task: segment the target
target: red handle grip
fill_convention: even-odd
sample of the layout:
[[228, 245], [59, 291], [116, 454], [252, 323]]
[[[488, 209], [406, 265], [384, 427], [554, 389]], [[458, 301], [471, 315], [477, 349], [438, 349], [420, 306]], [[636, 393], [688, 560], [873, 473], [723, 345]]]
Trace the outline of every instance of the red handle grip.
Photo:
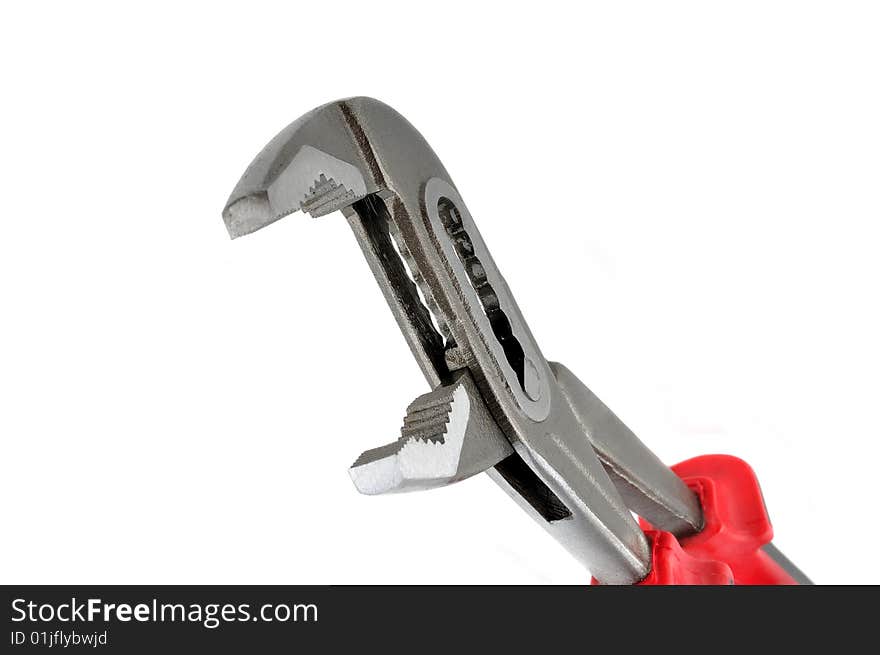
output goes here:
[[697, 534], [679, 539], [670, 533], [653, 529], [646, 521], [641, 520], [641, 525], [652, 545], [652, 571], [639, 585], [702, 584], [781, 585], [799, 584], [797, 580], [773, 559], [764, 548], [772, 540], [773, 532], [756, 476], [747, 463], [735, 457], [724, 455], [709, 455], [693, 458], [671, 468], [698, 495], [703, 509], [705, 527]]

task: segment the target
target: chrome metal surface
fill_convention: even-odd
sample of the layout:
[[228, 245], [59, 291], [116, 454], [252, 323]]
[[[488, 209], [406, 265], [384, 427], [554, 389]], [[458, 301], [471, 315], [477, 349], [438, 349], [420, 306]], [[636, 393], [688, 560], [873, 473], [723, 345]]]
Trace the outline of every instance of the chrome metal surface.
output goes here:
[[485, 405], [469, 373], [464, 369], [455, 375], [453, 381], [419, 397], [408, 407], [400, 437], [396, 442], [364, 452], [351, 467], [350, 474], [360, 493], [370, 494], [427, 489], [452, 483], [482, 472], [497, 464], [513, 453], [512, 447], [498, 427]]
[[374, 493], [440, 486], [485, 470], [603, 583], [629, 584], [638, 581], [650, 571], [650, 549], [629, 508], [641, 511], [652, 521], [684, 533], [700, 526], [699, 509], [680, 483], [603, 404], [564, 367], [547, 364], [450, 176], [424, 139], [400, 114], [377, 100], [359, 97], [330, 103], [308, 113], [277, 135], [252, 162], [229, 198], [223, 216], [232, 238], [250, 233], [300, 209], [316, 216], [342, 210], [418, 363], [433, 390], [412, 404], [400, 441], [364, 453], [351, 470], [352, 477], [361, 492]]
[[550, 367], [584, 433], [630, 509], [648, 520], [654, 526], [681, 537], [701, 531], [703, 523], [701, 506], [695, 494], [637, 438], [635, 434], [569, 370], [561, 364], [550, 361]]

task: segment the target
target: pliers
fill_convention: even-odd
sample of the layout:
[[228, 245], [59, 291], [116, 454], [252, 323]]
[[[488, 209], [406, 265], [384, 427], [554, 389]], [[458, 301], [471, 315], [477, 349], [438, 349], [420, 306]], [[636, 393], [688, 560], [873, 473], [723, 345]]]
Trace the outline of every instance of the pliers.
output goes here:
[[717, 455], [699, 457], [669, 469], [564, 365], [546, 361], [462, 198], [439, 159], [416, 129], [394, 109], [372, 98], [355, 97], [318, 106], [284, 129], [259, 153], [238, 182], [222, 213], [231, 238], [250, 233], [300, 209], [316, 218], [340, 210], [344, 214], [416, 360], [432, 389], [409, 404], [399, 440], [364, 452], [349, 470], [358, 491], [368, 494], [417, 490], [446, 485], [485, 471], [603, 584], [734, 583], [809, 583], [806, 577], [771, 545], [772, 530], [754, 473], [741, 459]]

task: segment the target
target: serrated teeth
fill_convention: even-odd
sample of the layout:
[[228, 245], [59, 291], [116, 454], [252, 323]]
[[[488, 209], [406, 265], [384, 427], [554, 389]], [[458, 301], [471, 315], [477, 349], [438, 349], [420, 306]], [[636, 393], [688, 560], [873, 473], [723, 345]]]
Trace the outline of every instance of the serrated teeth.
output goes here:
[[310, 188], [305, 198], [301, 204], [301, 209], [315, 218], [329, 214], [349, 204], [355, 200], [355, 193], [346, 189], [345, 185], [337, 183], [332, 177], [326, 177], [322, 172]]
[[417, 398], [408, 408], [399, 439], [392, 443], [364, 452], [351, 467], [350, 474], [360, 493], [371, 494], [416, 490], [442, 486], [465, 478], [490, 468], [512, 453], [512, 447], [491, 416], [469, 373], [463, 369], [457, 373], [454, 381]]

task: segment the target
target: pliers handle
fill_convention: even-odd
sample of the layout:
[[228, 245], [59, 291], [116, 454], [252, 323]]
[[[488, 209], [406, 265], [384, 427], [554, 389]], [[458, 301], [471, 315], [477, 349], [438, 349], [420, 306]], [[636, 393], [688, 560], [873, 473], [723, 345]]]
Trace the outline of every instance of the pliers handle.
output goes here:
[[800, 585], [813, 583], [771, 543], [773, 531], [756, 475], [750, 466], [741, 459], [727, 455], [704, 455], [681, 462], [671, 468], [696, 495], [702, 505], [704, 524], [701, 532], [682, 538], [654, 527], [642, 518], [639, 522], [652, 547], [652, 570], [638, 585]]

